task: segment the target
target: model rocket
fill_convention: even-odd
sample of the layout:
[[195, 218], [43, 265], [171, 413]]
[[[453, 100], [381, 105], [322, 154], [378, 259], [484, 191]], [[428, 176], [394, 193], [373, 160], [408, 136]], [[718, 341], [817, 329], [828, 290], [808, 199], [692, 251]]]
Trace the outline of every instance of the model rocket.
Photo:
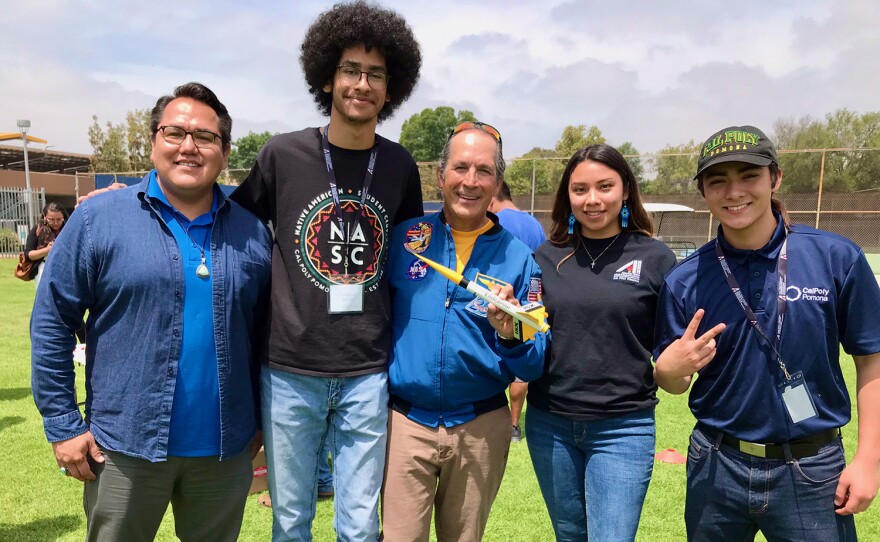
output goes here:
[[532, 339], [537, 332], [547, 332], [550, 328], [546, 321], [546, 311], [543, 305], [539, 303], [532, 303], [522, 306], [516, 306], [498, 296], [485, 287], [467, 279], [453, 270], [410, 250], [406, 247], [408, 251], [452, 282], [469, 291], [479, 298], [492, 304], [497, 308], [513, 317], [514, 331], [515, 337], [523, 341]]

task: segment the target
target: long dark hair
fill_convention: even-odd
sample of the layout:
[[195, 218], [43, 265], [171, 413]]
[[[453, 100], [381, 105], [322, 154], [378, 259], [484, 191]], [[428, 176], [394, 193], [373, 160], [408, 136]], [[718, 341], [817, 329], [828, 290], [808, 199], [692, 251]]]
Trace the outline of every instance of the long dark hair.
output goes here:
[[653, 223], [648, 213], [644, 208], [637, 181], [627, 161], [614, 147], [606, 144], [598, 144], [588, 146], [576, 152], [569, 161], [563, 173], [556, 195], [551, 214], [552, 224], [549, 239], [554, 244], [562, 246], [576, 242], [576, 235], [580, 235], [578, 227], [573, 234], [568, 234], [568, 220], [571, 213], [571, 204], [569, 196], [569, 186], [572, 174], [577, 166], [588, 160], [600, 163], [614, 170], [622, 178], [624, 193], [628, 194], [627, 201], [631, 214], [626, 230], [638, 232], [648, 236], [653, 236]]
[[[774, 196], [771, 196], [771, 208], [780, 215], [784, 225], [786, 228], [790, 227], [790, 219], [785, 204]], [[774, 162], [769, 165], [769, 171], [773, 188], [778, 184], [780, 167]]]
[[66, 209], [59, 204], [55, 202], [48, 202], [43, 208], [41, 212], [40, 217], [41, 221], [44, 221], [48, 212], [60, 212], [65, 220], [69, 217], [68, 216]]

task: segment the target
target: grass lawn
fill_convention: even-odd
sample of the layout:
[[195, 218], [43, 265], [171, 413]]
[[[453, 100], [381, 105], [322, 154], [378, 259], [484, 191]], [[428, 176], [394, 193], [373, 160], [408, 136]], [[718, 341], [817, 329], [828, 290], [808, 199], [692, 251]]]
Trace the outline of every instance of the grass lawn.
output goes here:
[[875, 275], [880, 275], [880, 254], [866, 254], [867, 259], [869, 264], [872, 268]]
[[[81, 484], [59, 475], [50, 446], [45, 440], [40, 419], [31, 397], [29, 356], [30, 344], [27, 331], [34, 292], [33, 284], [20, 282], [12, 276], [15, 260], [0, 260], [0, 330], [0, 440], [9, 453], [0, 457], [0, 541], [82, 541], [85, 531]], [[512, 445], [506, 476], [490, 517], [485, 541], [553, 541], [552, 530], [529, 458], [526, 442]], [[638, 540], [654, 542], [685, 541], [683, 518], [685, 486], [685, 466], [657, 463], [642, 516]], [[673, 397], [661, 392], [661, 401], [657, 411], [657, 449], [674, 448], [685, 454], [689, 432], [694, 423], [683, 396]], [[241, 540], [248, 541], [270, 540], [271, 512], [257, 503], [256, 495], [248, 498]], [[880, 507], [880, 502], [867, 512], [856, 517], [861, 540], [880, 540]], [[314, 531], [317, 542], [335, 540], [332, 525], [332, 501], [320, 501]], [[172, 516], [169, 511], [158, 535], [157, 540], [175, 540]], [[855, 451], [855, 419], [843, 433], [849, 458]], [[851, 361], [845, 354], [842, 361], [850, 390], [854, 390], [855, 372]], [[80, 397], [84, 396], [82, 382], [78, 382]], [[78, 376], [83, 379], [82, 368], [77, 368]]]

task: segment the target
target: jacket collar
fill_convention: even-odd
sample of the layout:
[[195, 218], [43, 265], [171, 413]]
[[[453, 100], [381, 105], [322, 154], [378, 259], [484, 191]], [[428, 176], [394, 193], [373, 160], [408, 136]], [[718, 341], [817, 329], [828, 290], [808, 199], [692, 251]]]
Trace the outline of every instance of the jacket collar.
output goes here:
[[[492, 221], [493, 225], [490, 229], [483, 233], [482, 235], [487, 236], [493, 236], [499, 234], [503, 229], [500, 224], [497, 216], [493, 213], [487, 211], [487, 217]], [[444, 226], [449, 227], [445, 219], [445, 215], [442, 208], [436, 212], [438, 222]]]

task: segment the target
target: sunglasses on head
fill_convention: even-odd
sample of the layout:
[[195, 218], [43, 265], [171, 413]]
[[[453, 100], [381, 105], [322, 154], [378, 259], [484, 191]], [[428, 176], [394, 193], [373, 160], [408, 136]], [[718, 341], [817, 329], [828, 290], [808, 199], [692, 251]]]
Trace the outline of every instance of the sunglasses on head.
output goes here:
[[466, 121], [455, 126], [451, 131], [448, 137], [449, 140], [458, 133], [472, 129], [478, 129], [483, 131], [495, 138], [498, 141], [499, 147], [502, 143], [502, 139], [499, 131], [494, 127], [485, 123], [477, 121]]

